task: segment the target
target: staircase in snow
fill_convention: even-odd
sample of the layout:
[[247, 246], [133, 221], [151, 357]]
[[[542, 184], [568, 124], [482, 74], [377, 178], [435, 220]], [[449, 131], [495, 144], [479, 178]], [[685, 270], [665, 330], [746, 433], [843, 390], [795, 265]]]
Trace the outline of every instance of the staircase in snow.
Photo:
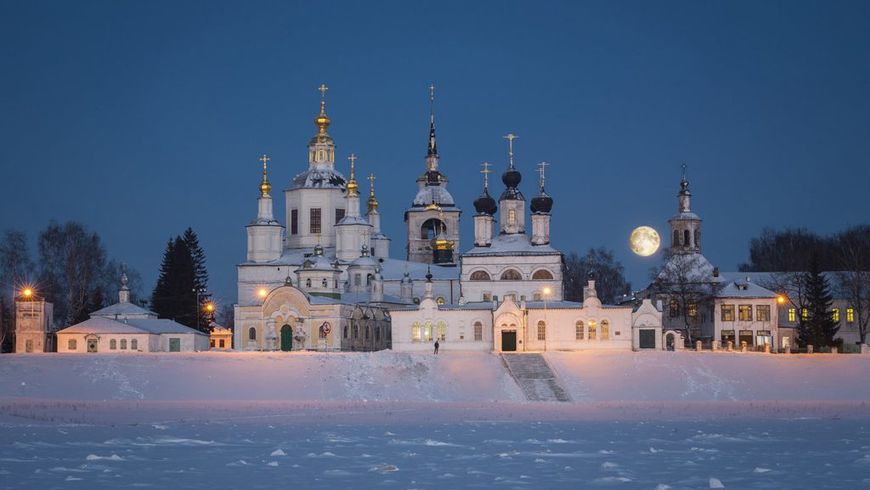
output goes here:
[[501, 357], [510, 374], [522, 390], [528, 401], [554, 401], [565, 402], [570, 401], [569, 396], [559, 384], [553, 372], [541, 354], [531, 353], [503, 353]]

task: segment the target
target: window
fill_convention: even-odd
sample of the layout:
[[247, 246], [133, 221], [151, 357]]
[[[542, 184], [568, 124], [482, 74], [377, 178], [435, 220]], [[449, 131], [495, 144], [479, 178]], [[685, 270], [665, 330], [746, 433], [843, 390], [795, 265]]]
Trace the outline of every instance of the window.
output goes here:
[[125, 339], [121, 339], [120, 342], [120, 349], [122, 350], [126, 350], [127, 348], [127, 340]]
[[721, 321], [725, 322], [729, 322], [734, 321], [734, 304], [722, 304], [721, 307]]
[[68, 342], [68, 350], [76, 350], [77, 348], [77, 343], [76, 339], [69, 339]]
[[846, 309], [846, 320], [849, 324], [855, 321], [854, 308], [850, 308], [852, 307]]
[[446, 341], [446, 323], [440, 320], [437, 324], [437, 338], [442, 341]]
[[808, 309], [806, 308], [802, 308], [801, 311], [801, 317], [803, 321], [809, 320], [808, 319]]
[[689, 246], [690, 244], [690, 231], [688, 230], [684, 230], [683, 241], [684, 246]]
[[345, 215], [345, 209], [341, 208], [336, 208], [335, 211], [335, 222], [336, 224], [341, 221]]
[[360, 273], [356, 273], [354, 276], [354, 285], [357, 286], [361, 286], [361, 275]]
[[323, 288], [327, 288], [328, 286], [328, 282], [326, 278], [323, 278], [321, 282], [321, 284]]
[[493, 300], [493, 297], [491, 292], [483, 292], [482, 295], [482, 301], [486, 301], [488, 302]]
[[597, 326], [595, 321], [591, 320], [588, 323], [588, 340], [596, 340], [597, 336]]
[[319, 328], [318, 331], [318, 335], [319, 339], [327, 339], [327, 331], [330, 330], [330, 326], [328, 322], [324, 322]]
[[584, 322], [582, 321], [577, 321], [575, 325], [575, 340], [583, 340], [584, 336]]
[[796, 322], [796, 309], [794, 308], [789, 308], [788, 311], [788, 321], [791, 322]]
[[306, 286], [307, 288], [311, 288], [312, 283], [310, 278], [309, 278], [307, 279], [306, 280]]
[[543, 269], [535, 271], [532, 277], [533, 280], [552, 280], [553, 276], [549, 270]]
[[674, 230], [673, 233], [673, 237], [672, 242], [673, 246], [678, 246], [680, 245], [679, 240], [679, 234], [678, 230]]
[[291, 209], [290, 230], [292, 236], [298, 234], [298, 209]]
[[739, 305], [738, 310], [738, 319], [741, 321], [752, 321], [752, 305]]
[[348, 327], [346, 324], [343, 329], [343, 338], [347, 339], [348, 337]]
[[215, 345], [215, 341], [214, 339], [210, 339], [210, 347], [213, 348], [214, 348], [216, 344]]
[[445, 302], [445, 298], [441, 297], [439, 297], [436, 299], [436, 303], [439, 305], [444, 305], [446, 301]]
[[756, 320], [765, 322], [770, 321], [771, 317], [771, 312], [770, 305], [756, 305]]
[[432, 330], [432, 326], [431, 322], [427, 321], [423, 326], [423, 330], [422, 335], [424, 341], [431, 342], [433, 339], [432, 334], [433, 334]]
[[321, 208], [310, 208], [309, 232], [312, 234], [317, 234], [321, 233]]
[[487, 272], [482, 270], [478, 270], [471, 273], [470, 278], [471, 281], [487, 281], [491, 280], [490, 276]]
[[537, 325], [537, 340], [542, 341], [546, 340], [546, 325], [544, 321], [539, 321]]
[[603, 320], [601, 321], [600, 330], [600, 340], [609, 340], [609, 321], [607, 320]]
[[533, 295], [533, 301], [541, 301], [542, 297], [541, 293], [539, 292], [534, 292]]
[[116, 350], [117, 348], [117, 340], [115, 339], [111, 339], [110, 342], [110, 350]]
[[[131, 350], [138, 350], [138, 340], [133, 338], [130, 342]], [[220, 340], [220, 346], [223, 347], [224, 345], [224, 340]]]
[[694, 245], [695, 247], [700, 248], [700, 231], [696, 229], [694, 232]]
[[[224, 339], [220, 339], [219, 342], [219, 348], [225, 348], [225, 341]], [[134, 339], [131, 344], [133, 349], [135, 349], [135, 345], [136, 341]]]
[[698, 313], [698, 310], [697, 303], [693, 301], [692, 301], [688, 303], [687, 310], [688, 316], [693, 318], [697, 317]]
[[508, 226], [512, 226], [516, 225], [516, 210], [512, 208], [508, 210]]
[[29, 353], [32, 352], [33, 352], [33, 342], [31, 339], [27, 339], [25, 342], [25, 352]]
[[416, 322], [412, 324], [411, 335], [411, 340], [415, 342], [418, 342], [422, 340], [421, 337], [421, 328], [420, 323]]
[[474, 323], [474, 340], [477, 341], [482, 341], [483, 333], [483, 327], [482, 323], [478, 321]]
[[508, 281], [518, 281], [523, 279], [520, 273], [514, 269], [509, 269], [504, 271], [501, 276], [501, 280]]
[[833, 308], [831, 313], [832, 321], [838, 323], [840, 320], [840, 313], [839, 308]]
[[368, 340], [369, 340], [370, 336], [370, 332], [371, 330], [370, 326], [366, 326], [365, 333], [365, 339]]
[[679, 316], [679, 302], [675, 299], [671, 299], [669, 303], [669, 316], [672, 318]]
[[359, 337], [359, 326], [360, 325], [357, 324], [353, 325], [353, 338], [355, 338], [355, 339]]
[[255, 341], [256, 339], [256, 331], [255, 327], [250, 327], [248, 333], [249, 342], [250, 341]]

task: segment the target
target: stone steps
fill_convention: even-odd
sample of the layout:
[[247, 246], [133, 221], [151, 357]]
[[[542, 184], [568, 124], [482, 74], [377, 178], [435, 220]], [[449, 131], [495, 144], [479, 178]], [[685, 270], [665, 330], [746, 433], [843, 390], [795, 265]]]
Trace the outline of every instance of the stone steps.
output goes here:
[[501, 357], [506, 368], [522, 390], [528, 401], [548, 401], [569, 402], [570, 398], [567, 393], [559, 384], [555, 375], [541, 354], [533, 353], [502, 353]]

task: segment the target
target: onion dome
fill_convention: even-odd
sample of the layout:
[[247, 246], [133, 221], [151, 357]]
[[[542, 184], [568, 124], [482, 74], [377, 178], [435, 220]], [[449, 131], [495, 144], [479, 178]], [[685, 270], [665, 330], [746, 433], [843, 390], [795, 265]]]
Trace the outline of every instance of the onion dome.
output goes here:
[[320, 113], [315, 117], [314, 122], [318, 130], [318, 134], [326, 134], [328, 128], [331, 122], [325, 110], [325, 100], [321, 100], [320, 109]]
[[521, 181], [522, 177], [519, 171], [515, 167], [510, 167], [504, 172], [502, 176], [502, 180], [506, 187], [511, 188], [517, 188]]
[[550, 213], [553, 205], [553, 201], [552, 197], [547, 194], [542, 188], [540, 192], [536, 197], [532, 198], [530, 208], [533, 213]]
[[483, 193], [473, 202], [476, 212], [480, 214], [494, 215], [497, 209], [497, 205], [494, 199], [488, 194], [488, 189], [484, 188]]

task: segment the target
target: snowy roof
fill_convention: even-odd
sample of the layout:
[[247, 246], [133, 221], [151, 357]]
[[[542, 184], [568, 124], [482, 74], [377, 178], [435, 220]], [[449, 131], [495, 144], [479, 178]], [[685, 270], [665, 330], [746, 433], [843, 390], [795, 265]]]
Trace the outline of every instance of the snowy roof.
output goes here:
[[533, 245], [526, 234], [501, 234], [493, 238], [491, 245], [488, 247], [475, 247], [462, 254], [464, 256], [481, 256], [504, 255], [561, 255], [559, 251], [553, 248], [549, 244], [541, 245]]
[[313, 255], [303, 259], [299, 270], [312, 271], [328, 271], [332, 272], [336, 271], [331, 261], [325, 255]]
[[[793, 272], [723, 272], [719, 275], [724, 279], [733, 281], [749, 279], [752, 282], [775, 292], [794, 293], [794, 285], [789, 277], [793, 274], [801, 274]], [[830, 286], [831, 292], [836, 298], [842, 298], [836, 271], [825, 271], [821, 273], [827, 280]]]
[[311, 167], [306, 171], [296, 175], [291, 181], [289, 189], [304, 188], [331, 188], [344, 190], [346, 182], [344, 176], [333, 167], [328, 165], [316, 165]]
[[368, 255], [364, 256], [361, 256], [355, 259], [350, 263], [351, 267], [370, 267], [375, 268], [378, 264], [378, 260]]
[[350, 216], [346, 215], [334, 226], [353, 225], [364, 225], [371, 226], [367, 219], [357, 216]]
[[688, 219], [701, 220], [701, 218], [696, 214], [692, 212], [680, 212], [682, 213], [678, 213], [669, 219], [671, 220]]
[[155, 318], [116, 320], [103, 317], [95, 317], [61, 330], [57, 333], [98, 334], [192, 334], [206, 335], [200, 332], [168, 319], [159, 319]]
[[775, 298], [777, 294], [753, 282], [742, 279], [743, 280], [729, 281], [722, 285], [720, 289], [716, 292], [716, 297], [721, 298]]
[[714, 266], [700, 253], [691, 253], [687, 254], [675, 254], [671, 256], [663, 267], [657, 278], [663, 281], [672, 283], [684, 280], [691, 283], [707, 283], [716, 280], [713, 276]]
[[408, 272], [411, 279], [415, 281], [420, 281], [424, 280], [428, 270], [432, 272], [433, 280], [458, 280], [460, 273], [459, 266], [448, 267], [404, 260], [388, 258], [381, 263], [381, 274], [384, 280], [401, 280], [404, 276], [405, 272]]
[[452, 196], [445, 187], [439, 186], [423, 186], [417, 193], [413, 201], [413, 206], [427, 206], [433, 203], [443, 206], [453, 206], [455, 202]]
[[91, 313], [90, 318], [101, 317], [111, 318], [118, 317], [143, 316], [156, 318], [157, 314], [129, 302], [127, 303], [117, 303]]
[[482, 301], [478, 302], [468, 302], [463, 304], [457, 303], [438, 305], [438, 310], [445, 310], [449, 311], [454, 310], [494, 310], [495, 308], [492, 301]]

